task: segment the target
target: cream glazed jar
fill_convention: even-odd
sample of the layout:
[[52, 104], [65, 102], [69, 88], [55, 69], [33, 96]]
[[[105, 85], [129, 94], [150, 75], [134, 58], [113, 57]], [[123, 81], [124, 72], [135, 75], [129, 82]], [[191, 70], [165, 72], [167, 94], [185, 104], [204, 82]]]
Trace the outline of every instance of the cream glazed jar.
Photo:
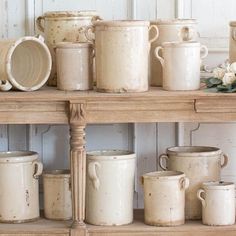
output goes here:
[[[158, 39], [153, 42], [151, 46], [150, 55], [150, 80], [151, 86], [162, 86], [162, 78], [163, 76], [162, 67], [160, 63], [156, 58], [154, 52], [156, 47], [160, 46], [165, 42], [180, 41], [198, 41], [197, 21], [194, 19], [170, 19], [164, 20], [158, 19], [160, 20], [151, 21], [151, 25], [153, 25], [157, 26], [159, 31], [159, 35]], [[153, 32], [150, 33], [151, 37], [152, 37]]]
[[[101, 92], [113, 92], [117, 93], [128, 92], [143, 92], [148, 90], [148, 60], [151, 43], [155, 41], [158, 37], [158, 29], [154, 24], [152, 27], [148, 21], [141, 21], [135, 20], [131, 21], [126, 20], [122, 21], [100, 21], [94, 22], [93, 26], [87, 28], [87, 34], [89, 39], [93, 41], [93, 39], [89, 35], [90, 31], [94, 31], [95, 37], [96, 70], [97, 90]], [[149, 38], [149, 32], [154, 31], [152, 38]]]

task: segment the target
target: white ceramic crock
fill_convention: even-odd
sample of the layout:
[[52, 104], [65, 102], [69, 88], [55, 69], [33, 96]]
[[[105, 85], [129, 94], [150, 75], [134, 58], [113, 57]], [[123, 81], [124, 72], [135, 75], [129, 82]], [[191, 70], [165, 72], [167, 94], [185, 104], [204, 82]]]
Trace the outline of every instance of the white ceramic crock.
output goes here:
[[[228, 159], [226, 155], [222, 153], [220, 149], [215, 147], [187, 146], [183, 146], [181, 147], [171, 147], [166, 149], [166, 154], [160, 155], [159, 159], [159, 163], [160, 167], [164, 170], [180, 171], [184, 172], [190, 181], [190, 185], [186, 192], [186, 198], [185, 217], [192, 220], [197, 219], [201, 219], [201, 204], [196, 195], [198, 190], [203, 182], [210, 181], [220, 181], [220, 176], [221, 168], [225, 167], [228, 163]], [[164, 166], [164, 160], [167, 163]], [[223, 162], [223, 164], [220, 163]]]
[[50, 74], [52, 61], [50, 53], [48, 48], [41, 36], [36, 37], [26, 36], [28, 37], [23, 37], [16, 40], [0, 40], [0, 78], [2, 81], [0, 88], [1, 91], [6, 91], [11, 89], [12, 87], [19, 90], [26, 91], [32, 91], [36, 90], [40, 88], [46, 83], [48, 79]]
[[28, 151], [12, 151], [8, 152], [0, 152], [0, 222], [13, 223], [18, 223], [31, 221], [36, 220], [39, 216], [39, 200], [38, 181], [39, 175], [41, 175], [43, 167], [41, 162], [38, 161], [38, 154], [34, 152]]
[[[87, 28], [87, 34], [90, 33], [91, 28], [95, 33], [96, 74], [97, 86], [97, 90], [103, 92], [115, 92], [119, 93], [126, 92], [143, 92], [148, 90], [148, 59], [150, 48], [150, 44], [158, 38], [158, 28], [154, 25], [150, 27], [148, 21], [98, 21], [93, 24], [95, 26]], [[149, 33], [151, 30], [155, 30], [155, 34], [152, 39], [149, 39]], [[92, 39], [88, 35], [88, 38]]]
[[236, 21], [232, 21], [228, 24], [230, 25], [230, 29], [229, 44], [229, 62], [231, 63], [236, 62]]
[[51, 171], [47, 171], [43, 173], [43, 178], [44, 200], [44, 216], [49, 219], [56, 220], [68, 220], [72, 218], [72, 209], [71, 190], [70, 171], [68, 170], [55, 170]]
[[[163, 68], [163, 89], [168, 90], [198, 90], [200, 87], [200, 71], [201, 59], [205, 58], [208, 54], [208, 50], [206, 46], [202, 45], [202, 47], [199, 42], [193, 41], [187, 42], [167, 42], [162, 44], [162, 46], [156, 48], [155, 53], [156, 56], [159, 60]], [[163, 52], [161, 57], [159, 53], [160, 49]], [[203, 48], [204, 52], [201, 56], [201, 51]]]
[[39, 30], [44, 33], [47, 45], [49, 46], [50, 50], [53, 60], [53, 66], [51, 75], [47, 85], [53, 86], [57, 86], [56, 75], [56, 65], [54, 49], [57, 43], [62, 42], [88, 42], [88, 41], [84, 34], [85, 30], [85, 26], [91, 25], [95, 21], [99, 20], [100, 18], [95, 11], [54, 11], [50, 12], [46, 12], [43, 16], [38, 17], [36, 22]]
[[142, 180], [144, 188], [144, 213], [145, 223], [150, 225], [159, 226], [174, 226], [184, 224], [185, 220], [184, 212], [185, 204], [185, 190], [189, 185], [189, 180], [185, 176], [184, 172], [174, 171], [161, 171], [157, 172], [151, 172], [144, 175]]
[[93, 88], [93, 49], [92, 44], [86, 43], [80, 43], [62, 42], [57, 45], [56, 53], [57, 69], [57, 88], [61, 90], [88, 90]]
[[203, 224], [215, 226], [224, 225], [231, 225], [235, 223], [235, 187], [234, 183], [228, 182], [204, 182], [202, 185], [202, 189], [198, 189], [197, 196], [201, 201], [202, 205], [202, 220]]
[[87, 153], [87, 168], [86, 191], [86, 222], [95, 225], [122, 225], [131, 223], [133, 220], [133, 201], [134, 185], [135, 163], [135, 154], [128, 151], [108, 150], [106, 151], [96, 151]]
[[[194, 19], [172, 19], [168, 20], [161, 20], [151, 21], [151, 25], [155, 25], [157, 26], [159, 31], [159, 35], [158, 39], [153, 42], [151, 46], [150, 55], [150, 77], [151, 85], [154, 86], [162, 86], [162, 78], [163, 76], [162, 67], [160, 63], [156, 58], [154, 54], [154, 51], [156, 47], [161, 46], [164, 42], [181, 41], [187, 41], [191, 40], [196, 41], [198, 40], [197, 25], [197, 21]], [[152, 33], [151, 31], [151, 35], [152, 37]]]

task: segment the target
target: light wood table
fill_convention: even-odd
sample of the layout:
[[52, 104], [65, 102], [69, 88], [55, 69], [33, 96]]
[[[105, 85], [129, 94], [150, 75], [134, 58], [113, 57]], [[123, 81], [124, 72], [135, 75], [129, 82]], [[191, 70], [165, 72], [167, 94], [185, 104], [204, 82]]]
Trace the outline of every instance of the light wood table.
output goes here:
[[86, 124], [93, 123], [117, 123], [140, 122], [217, 122], [236, 121], [236, 94], [225, 94], [207, 93], [203, 91], [183, 92], [172, 92], [164, 91], [159, 88], [151, 88], [149, 92], [141, 93], [116, 94], [98, 93], [94, 91], [84, 92], [80, 92], [76, 91], [72, 92], [59, 91], [54, 88], [47, 88], [33, 92], [5, 92], [0, 94], [0, 124], [70, 124], [70, 143], [71, 147], [70, 156], [72, 183], [73, 223], [65, 222], [54, 222], [43, 219], [37, 222], [25, 224], [13, 225], [0, 224], [0, 235], [52, 235], [56, 234], [65, 235], [91, 235], [96, 236], [115, 235], [120, 236], [137, 235], [141, 236], [148, 235], [155, 235], [164, 236], [171, 235], [180, 236], [194, 235], [198, 236], [211, 235], [236, 235], [236, 226], [224, 227], [210, 227], [204, 226], [199, 222], [189, 222], [183, 226], [163, 228], [144, 225], [139, 212], [137, 214], [137, 220], [132, 224], [127, 226], [113, 227], [107, 227], [89, 226], [84, 223], [85, 213], [85, 171], [86, 167], [85, 130]]

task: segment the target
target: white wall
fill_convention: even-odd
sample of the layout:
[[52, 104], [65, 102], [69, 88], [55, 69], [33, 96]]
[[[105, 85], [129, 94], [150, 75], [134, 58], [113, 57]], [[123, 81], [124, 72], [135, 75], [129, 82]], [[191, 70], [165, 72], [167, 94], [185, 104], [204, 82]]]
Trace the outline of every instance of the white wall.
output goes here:
[[[45, 11], [64, 10], [97, 10], [104, 19], [142, 19], [171, 18], [175, 17], [196, 18], [199, 23], [200, 40], [210, 48], [210, 54], [205, 64], [212, 66], [216, 65], [224, 61], [228, 55], [228, 21], [236, 18], [234, 11], [236, 4], [236, 0], [115, 0], [41, 0], [0, 0], [0, 32], [1, 38], [14, 38], [26, 35], [34, 35], [36, 31], [34, 22], [37, 16], [42, 15]], [[234, 167], [236, 162], [232, 159], [236, 152], [234, 142], [236, 138], [235, 133], [236, 125], [232, 123], [230, 124], [196, 124], [189, 123], [185, 124], [163, 123], [157, 124], [120, 124], [98, 125], [89, 125], [86, 130], [87, 134], [87, 148], [90, 150], [94, 149], [113, 148], [135, 150], [137, 154], [137, 178], [135, 187], [136, 191], [135, 196], [135, 207], [142, 207], [142, 189], [140, 186], [138, 177], [142, 174], [156, 169], [156, 162], [158, 155], [165, 151], [166, 147], [178, 144], [186, 145], [190, 144], [195, 145], [212, 145], [222, 147], [223, 151], [230, 155], [230, 163], [223, 173], [223, 178], [229, 180], [235, 180]], [[42, 160], [46, 169], [59, 168], [68, 168], [69, 137], [68, 126], [62, 125], [0, 125], [0, 150], [29, 149], [39, 152], [41, 160]]]

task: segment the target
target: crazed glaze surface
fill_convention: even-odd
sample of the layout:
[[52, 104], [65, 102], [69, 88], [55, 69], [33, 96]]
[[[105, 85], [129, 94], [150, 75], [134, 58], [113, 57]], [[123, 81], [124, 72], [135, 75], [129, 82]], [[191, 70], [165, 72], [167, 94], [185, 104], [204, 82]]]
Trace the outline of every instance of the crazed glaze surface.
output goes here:
[[[212, 147], [200, 147], [196, 146], [194, 147], [177, 147], [167, 148], [167, 154], [164, 154], [159, 157], [159, 163], [162, 169], [165, 169], [175, 171], [180, 171], [184, 172], [189, 179], [190, 183], [189, 187], [186, 191], [186, 196], [185, 215], [186, 219], [201, 219], [201, 204], [197, 197], [197, 191], [201, 186], [202, 183], [206, 181], [220, 181], [220, 172], [222, 167], [226, 166], [228, 158], [224, 155], [224, 162], [221, 166], [222, 156], [222, 152], [220, 149]], [[164, 158], [166, 161], [166, 166], [162, 163]]]
[[91, 152], [87, 153], [87, 167], [86, 190], [86, 222], [95, 225], [122, 225], [131, 223], [133, 220], [133, 201], [134, 185], [135, 163], [135, 154], [130, 152], [113, 150], [115, 151]]
[[143, 175], [144, 195], [144, 211], [145, 223], [150, 225], [161, 226], [172, 226], [184, 224], [185, 220], [184, 212], [185, 202], [185, 189], [188, 188], [189, 182], [184, 173], [177, 171], [161, 171], [157, 172], [153, 172]]
[[43, 167], [42, 168], [42, 163], [38, 161], [38, 154], [34, 152], [26, 152], [21, 151], [17, 152], [0, 152], [0, 222], [18, 223], [23, 222], [35, 220], [39, 217], [39, 202], [38, 179], [39, 175], [41, 175]]
[[[177, 41], [185, 41], [194, 40], [194, 41], [198, 39], [197, 30], [197, 24], [196, 20], [192, 19], [174, 19], [172, 20], [163, 20], [151, 21], [151, 25], [155, 25], [157, 26], [159, 31], [159, 35], [158, 39], [153, 42], [151, 46], [150, 55], [150, 77], [151, 85], [154, 86], [162, 86], [162, 80], [163, 76], [162, 67], [159, 61], [155, 56], [154, 53], [155, 48], [162, 45], [162, 43], [166, 42]], [[151, 30], [151, 35], [152, 37], [153, 33]]]
[[230, 182], [206, 182], [202, 184], [202, 188], [198, 190], [197, 195], [201, 201], [202, 205], [202, 220], [203, 224], [210, 225], [231, 225], [235, 223], [235, 185]]
[[[192, 41], [194, 42], [173, 42], [163, 43], [163, 47], [157, 47], [155, 51], [156, 55], [160, 62], [163, 68], [163, 89], [168, 90], [198, 90], [200, 87], [200, 71], [201, 59], [207, 57], [208, 51], [205, 45], [200, 46], [200, 43]], [[204, 53], [202, 56], [200, 52], [204, 48]], [[159, 55], [162, 50], [162, 57]]]

